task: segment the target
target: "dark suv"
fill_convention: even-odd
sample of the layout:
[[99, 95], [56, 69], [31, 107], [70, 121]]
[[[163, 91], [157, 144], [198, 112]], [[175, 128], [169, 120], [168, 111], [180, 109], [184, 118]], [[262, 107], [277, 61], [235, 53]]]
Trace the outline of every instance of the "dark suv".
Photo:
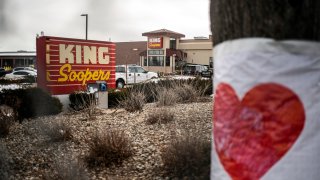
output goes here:
[[201, 65], [189, 64], [185, 66], [183, 70], [183, 74], [188, 75], [201, 75], [203, 77], [209, 77], [209, 79], [212, 75], [212, 71], [210, 71], [207, 65]]
[[201, 76], [203, 77], [212, 78], [213, 74], [212, 69], [208, 69], [206, 70], [201, 72]]

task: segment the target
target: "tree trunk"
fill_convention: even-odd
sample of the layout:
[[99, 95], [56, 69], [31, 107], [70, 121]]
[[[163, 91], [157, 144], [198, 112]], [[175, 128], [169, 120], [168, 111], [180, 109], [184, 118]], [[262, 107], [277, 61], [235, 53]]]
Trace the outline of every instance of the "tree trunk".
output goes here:
[[246, 37], [267, 37], [280, 40], [283, 39], [300, 39], [318, 41], [320, 40], [320, 0], [211, 0], [210, 14], [211, 18], [211, 28], [213, 35], [213, 39], [214, 45], [224, 41], [229, 40]]

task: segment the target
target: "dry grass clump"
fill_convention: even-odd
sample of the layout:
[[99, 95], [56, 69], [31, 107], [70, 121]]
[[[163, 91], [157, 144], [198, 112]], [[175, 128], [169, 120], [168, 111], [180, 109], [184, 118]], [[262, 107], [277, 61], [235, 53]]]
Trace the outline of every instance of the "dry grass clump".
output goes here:
[[1, 105], [0, 108], [0, 139], [1, 137], [5, 137], [9, 134], [11, 126], [12, 126], [14, 122], [14, 118], [13, 109], [8, 106], [4, 105]]
[[155, 124], [165, 124], [169, 122], [174, 120], [174, 112], [173, 112], [166, 108], [160, 108], [155, 111], [149, 114], [146, 120], [146, 124], [150, 125]]
[[157, 103], [158, 106], [170, 106], [176, 104], [177, 102], [181, 103], [196, 102], [200, 100], [203, 101], [203, 98], [209, 86], [209, 85], [202, 84], [202, 86], [198, 87], [199, 83], [196, 83], [199, 81], [193, 80], [195, 81], [190, 81], [190, 83], [177, 81], [172, 81], [169, 86], [163, 86], [163, 88], [160, 84], [160, 88], [157, 88], [156, 92], [158, 102]]
[[166, 88], [162, 87], [163, 88], [158, 88], [157, 98], [158, 102], [157, 101], [157, 106], [171, 106], [176, 104], [179, 98], [177, 94], [175, 93], [174, 89], [170, 88]]
[[[147, 83], [142, 83], [136, 84], [126, 89], [126, 97], [120, 100], [120, 105], [130, 112], [138, 111], [142, 111], [142, 107], [146, 102], [149, 103], [156, 102], [158, 106], [171, 106], [177, 103], [195, 102], [199, 100], [203, 101], [202, 97], [207, 96], [212, 94], [212, 80], [205, 80], [198, 78], [193, 79], [183, 80], [177, 80], [171, 79], [161, 80], [156, 83], [155, 82]], [[137, 96], [138, 93], [141, 97]]]
[[0, 179], [9, 179], [10, 176], [12, 172], [11, 171], [10, 165], [12, 164], [12, 159], [6, 147], [2, 144], [0, 144]]
[[122, 107], [129, 112], [134, 112], [138, 111], [140, 112], [142, 111], [144, 106], [146, 102], [145, 96], [143, 92], [137, 91], [132, 91], [134, 92], [130, 92], [125, 98], [125, 99], [119, 102]]
[[73, 136], [72, 133], [71, 127], [66, 121], [68, 120], [58, 120], [42, 119], [37, 123], [40, 134], [46, 136], [50, 138], [50, 141], [54, 142], [58, 142], [71, 140]]
[[88, 94], [87, 92], [76, 92], [74, 93], [69, 95], [69, 99], [70, 103], [69, 105], [72, 110], [77, 111], [82, 111], [85, 116], [85, 119], [92, 120], [94, 120], [96, 117], [97, 105], [97, 100], [95, 94], [91, 93], [92, 94]]
[[173, 138], [167, 148], [162, 152], [161, 156], [164, 164], [164, 168], [168, 175], [182, 179], [209, 179], [210, 175], [210, 162], [211, 142], [204, 139], [195, 135], [186, 135], [184, 136], [180, 136]]
[[45, 177], [45, 179], [56, 180], [75, 180], [73, 179], [82, 180], [90, 180], [88, 172], [86, 170], [85, 165], [83, 162], [71, 157], [72, 156], [66, 156], [68, 157], [58, 158], [53, 164], [53, 171], [55, 172], [51, 172], [44, 175]]
[[107, 167], [113, 165], [117, 165], [121, 164], [124, 160], [128, 158], [133, 154], [131, 142], [128, 137], [124, 132], [125, 131], [117, 130], [104, 130], [106, 131], [101, 131], [97, 133], [88, 141], [89, 149], [89, 153], [87, 157], [86, 156], [86, 161], [89, 167], [102, 166], [102, 165]]
[[157, 106], [171, 106], [177, 103], [178, 99], [178, 98], [175, 92], [172, 91], [172, 89], [168, 89], [163, 88], [159, 89], [157, 96]]
[[185, 84], [183, 84], [179, 86], [176, 86], [173, 90], [177, 95], [179, 99], [179, 102], [193, 102], [197, 101], [197, 98], [201, 96], [201, 93], [196, 88], [191, 85]]

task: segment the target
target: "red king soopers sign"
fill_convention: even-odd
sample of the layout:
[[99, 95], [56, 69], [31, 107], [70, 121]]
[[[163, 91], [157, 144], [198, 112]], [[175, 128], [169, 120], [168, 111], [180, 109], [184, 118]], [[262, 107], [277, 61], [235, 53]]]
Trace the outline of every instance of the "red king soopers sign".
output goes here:
[[115, 88], [115, 44], [111, 42], [98, 41], [64, 38], [56, 37], [42, 36], [37, 39], [37, 63], [38, 75], [37, 80], [38, 86], [50, 92], [54, 95], [63, 94], [69, 94], [75, 91], [86, 90], [88, 83], [94, 83], [97, 81], [106, 81], [109, 88]]
[[163, 48], [163, 37], [149, 37], [148, 40], [148, 48], [153, 49], [159, 49]]

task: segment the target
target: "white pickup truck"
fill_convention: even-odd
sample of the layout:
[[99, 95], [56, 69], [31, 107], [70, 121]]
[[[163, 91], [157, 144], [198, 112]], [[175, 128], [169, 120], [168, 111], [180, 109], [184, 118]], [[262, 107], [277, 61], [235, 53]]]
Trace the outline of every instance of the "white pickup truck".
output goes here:
[[[158, 74], [155, 72], [151, 72], [147, 71], [140, 66], [130, 64], [130, 65], [117, 65], [116, 68], [116, 74], [115, 72], [116, 78], [116, 87], [118, 88], [122, 88], [126, 85], [129, 84], [140, 83], [150, 79], [158, 78]], [[126, 70], [126, 66], [127, 66], [127, 72]]]

